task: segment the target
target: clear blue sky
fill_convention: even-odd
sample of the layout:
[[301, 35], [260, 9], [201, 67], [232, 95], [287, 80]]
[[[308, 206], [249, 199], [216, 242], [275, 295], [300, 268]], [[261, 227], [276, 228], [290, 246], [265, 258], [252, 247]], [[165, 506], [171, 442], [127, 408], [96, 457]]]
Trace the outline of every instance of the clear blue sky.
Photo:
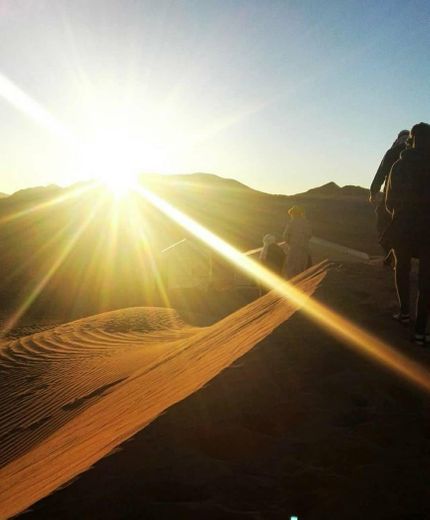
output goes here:
[[139, 167], [142, 171], [183, 172], [203, 171], [234, 178], [259, 189], [275, 193], [295, 193], [330, 181], [368, 186], [381, 158], [399, 130], [430, 119], [430, 2], [424, 1], [197, 0], [2, 0], [0, 4], [0, 143], [0, 191], [11, 192], [24, 187], [54, 183], [63, 185], [92, 175], [99, 168]]

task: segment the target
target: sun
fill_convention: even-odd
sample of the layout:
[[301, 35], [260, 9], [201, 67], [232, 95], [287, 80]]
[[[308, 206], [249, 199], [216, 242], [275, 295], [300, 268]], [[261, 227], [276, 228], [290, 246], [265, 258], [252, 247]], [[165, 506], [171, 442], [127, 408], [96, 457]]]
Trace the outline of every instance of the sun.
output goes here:
[[138, 175], [134, 173], [130, 172], [110, 172], [108, 171], [103, 173], [98, 176], [98, 180], [102, 185], [106, 189], [117, 198], [121, 199], [127, 196], [134, 191], [138, 185]]
[[176, 120], [176, 116], [157, 104], [152, 105], [141, 99], [125, 98], [123, 92], [108, 89], [103, 93], [97, 92], [97, 96], [89, 90], [86, 97], [85, 111], [77, 111], [72, 128], [74, 135], [78, 136], [76, 149], [78, 153], [73, 158], [73, 177], [80, 180], [93, 180], [105, 186], [109, 191], [122, 198], [134, 190], [140, 176], [145, 173], [170, 174], [182, 169], [184, 150], [187, 149], [188, 135]]
[[91, 136], [81, 149], [81, 160], [82, 168], [87, 178], [91, 178], [99, 183], [117, 198], [123, 198], [137, 188], [139, 175], [142, 170], [143, 143], [138, 143], [128, 138], [127, 133], [123, 131], [104, 131]]
[[106, 153], [102, 156], [94, 157], [94, 161], [99, 164], [95, 167], [94, 176], [95, 180], [101, 184], [104, 188], [118, 199], [122, 199], [134, 191], [138, 185], [138, 169], [128, 162], [126, 152], [122, 153], [120, 151], [117, 153]]

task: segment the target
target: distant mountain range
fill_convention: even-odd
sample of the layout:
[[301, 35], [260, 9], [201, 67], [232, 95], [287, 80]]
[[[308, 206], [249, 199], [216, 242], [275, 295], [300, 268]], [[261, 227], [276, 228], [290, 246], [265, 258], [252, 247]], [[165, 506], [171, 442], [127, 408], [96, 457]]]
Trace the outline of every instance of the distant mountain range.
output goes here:
[[338, 186], [335, 182], [330, 182], [324, 185], [309, 190], [301, 194], [302, 195], [310, 196], [329, 197], [334, 197], [332, 198], [341, 197], [339, 198], [349, 197], [368, 198], [369, 190], [358, 186], [347, 185], [343, 187]]
[[[8, 314], [26, 300], [31, 313], [44, 316], [53, 315], [66, 319], [103, 310], [148, 303], [153, 299], [154, 266], [160, 250], [188, 235], [181, 227], [136, 195], [124, 207], [135, 207], [135, 212], [115, 212], [111, 198], [100, 203], [100, 190], [89, 190], [68, 198], [77, 187], [61, 188], [56, 185], [22, 190], [0, 200], [0, 267], [2, 274], [0, 281], [0, 298], [4, 314]], [[212, 174], [197, 173], [188, 175], [144, 175], [141, 183], [243, 251], [258, 247], [264, 234], [271, 232], [281, 236], [287, 220], [287, 211], [292, 205], [299, 204], [303, 206], [317, 236], [373, 254], [380, 253], [374, 230], [374, 213], [367, 200], [368, 190], [353, 186], [340, 187], [332, 183], [292, 196], [267, 194], [253, 189], [233, 179], [225, 179]], [[84, 191], [85, 183], [78, 186]]]
[[198, 173], [193, 175], [151, 177], [149, 181], [154, 190], [158, 190], [180, 208], [190, 213], [203, 223], [243, 249], [251, 248], [260, 245], [262, 236], [269, 232], [276, 233], [280, 238], [287, 222], [287, 211], [293, 205], [300, 204], [305, 209], [316, 236], [374, 254], [379, 254], [380, 250], [376, 239], [373, 208], [368, 202], [368, 190], [357, 186], [340, 187], [332, 182], [292, 196], [269, 194], [252, 189], [236, 180], [220, 178], [214, 175]]

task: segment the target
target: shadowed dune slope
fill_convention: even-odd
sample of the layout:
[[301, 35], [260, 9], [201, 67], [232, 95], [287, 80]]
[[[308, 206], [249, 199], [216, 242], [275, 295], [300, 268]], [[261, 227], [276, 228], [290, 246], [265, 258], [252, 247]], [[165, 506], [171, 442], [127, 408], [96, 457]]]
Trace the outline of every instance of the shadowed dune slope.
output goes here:
[[[186, 325], [174, 310], [158, 308], [134, 308], [111, 312], [80, 320], [4, 344], [0, 351], [0, 437], [2, 448], [0, 456], [0, 516], [4, 518], [18, 513], [89, 467], [119, 444], [149, 423], [168, 407], [193, 393], [259, 342], [297, 310], [295, 306], [271, 292], [210, 326], [201, 328]], [[305, 294], [312, 295], [325, 273], [324, 264], [310, 270], [295, 281]]]

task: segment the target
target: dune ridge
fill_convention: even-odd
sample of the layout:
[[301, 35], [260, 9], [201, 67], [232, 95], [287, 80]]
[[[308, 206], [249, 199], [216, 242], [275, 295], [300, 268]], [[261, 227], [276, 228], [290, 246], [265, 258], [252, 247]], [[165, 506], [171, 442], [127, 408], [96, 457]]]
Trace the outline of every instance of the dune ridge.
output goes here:
[[[208, 327], [196, 327], [185, 324], [174, 310], [161, 308], [133, 308], [110, 312], [76, 321], [4, 344], [0, 347], [0, 437], [2, 447], [0, 455], [0, 514], [3, 519], [17, 514], [91, 466], [115, 447], [152, 421], [168, 407], [192, 394], [254, 346], [296, 311], [297, 307], [274, 293], [269, 293]], [[326, 265], [321, 263], [295, 280], [304, 293], [311, 295], [325, 275]]]

